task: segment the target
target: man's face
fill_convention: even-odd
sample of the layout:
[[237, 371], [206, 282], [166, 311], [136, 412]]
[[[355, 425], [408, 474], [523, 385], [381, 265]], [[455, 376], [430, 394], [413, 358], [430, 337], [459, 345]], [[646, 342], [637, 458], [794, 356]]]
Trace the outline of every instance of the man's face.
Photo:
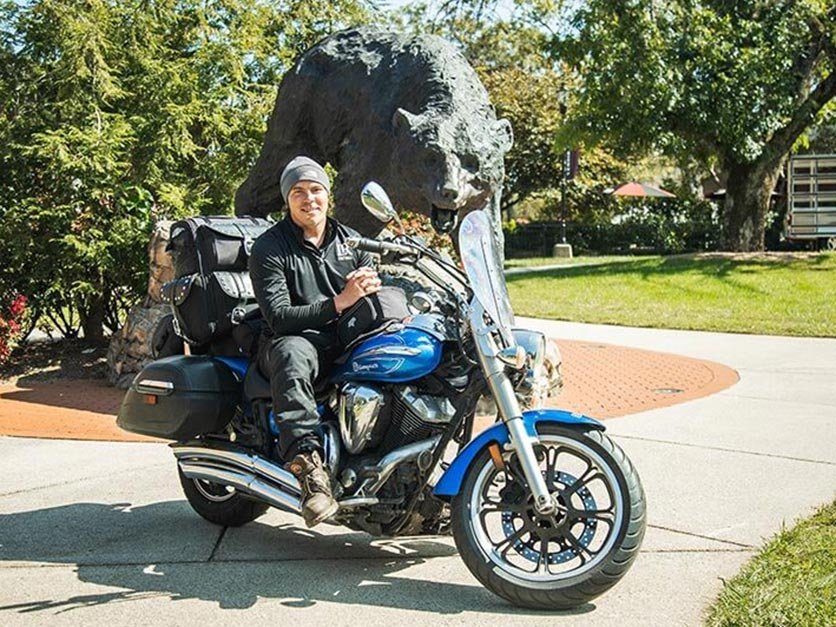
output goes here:
[[289, 192], [287, 201], [291, 220], [298, 226], [305, 230], [315, 229], [325, 222], [327, 217], [328, 199], [328, 192], [319, 182], [302, 180], [295, 184]]

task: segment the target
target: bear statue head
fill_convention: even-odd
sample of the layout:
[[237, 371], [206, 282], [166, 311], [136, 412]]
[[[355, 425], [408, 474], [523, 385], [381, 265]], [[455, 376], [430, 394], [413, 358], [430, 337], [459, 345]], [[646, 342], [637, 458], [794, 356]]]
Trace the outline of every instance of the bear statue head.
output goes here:
[[503, 158], [514, 142], [510, 123], [504, 119], [497, 120], [492, 111], [465, 111], [433, 108], [421, 113], [413, 113], [399, 107], [392, 116], [392, 128], [395, 139], [393, 161], [395, 180], [391, 182], [393, 195], [403, 207], [432, 216], [434, 226], [441, 231], [449, 231], [455, 223], [455, 217], [471, 210], [484, 208], [502, 184], [504, 173]]

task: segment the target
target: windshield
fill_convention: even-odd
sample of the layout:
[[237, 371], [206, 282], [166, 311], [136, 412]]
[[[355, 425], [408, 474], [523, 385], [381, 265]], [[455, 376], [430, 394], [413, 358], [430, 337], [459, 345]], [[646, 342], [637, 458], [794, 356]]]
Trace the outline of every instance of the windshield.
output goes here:
[[484, 211], [474, 211], [467, 214], [461, 224], [459, 235], [460, 252], [474, 295], [496, 325], [506, 345], [511, 347], [514, 343], [511, 329], [514, 324], [514, 318], [506, 285], [488, 216]]

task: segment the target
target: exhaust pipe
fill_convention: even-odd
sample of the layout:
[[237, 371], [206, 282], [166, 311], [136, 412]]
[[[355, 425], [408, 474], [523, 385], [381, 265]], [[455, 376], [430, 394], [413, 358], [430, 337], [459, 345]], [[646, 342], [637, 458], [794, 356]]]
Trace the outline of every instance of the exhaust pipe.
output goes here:
[[[233, 487], [243, 493], [260, 499], [274, 507], [297, 514], [301, 513], [301, 489], [295, 476], [274, 463], [260, 456], [236, 450], [187, 444], [171, 446], [181, 471], [186, 478], [210, 481]], [[436, 437], [406, 445], [392, 451], [378, 462], [376, 476], [368, 479], [354, 497], [340, 501], [341, 509], [348, 509], [359, 506], [375, 504], [377, 500], [374, 496], [399, 465], [418, 458], [422, 454], [432, 450], [441, 437]]]
[[368, 479], [362, 488], [364, 494], [372, 496], [376, 494], [392, 474], [398, 466], [408, 461], [415, 460], [423, 454], [432, 450], [437, 445], [442, 436], [435, 436], [435, 437], [405, 445], [392, 451], [382, 458], [377, 464], [378, 474], [376, 478], [372, 478]]
[[299, 514], [301, 511], [300, 498], [301, 491], [297, 480], [292, 474], [268, 460], [256, 455], [225, 449], [185, 445], [172, 447], [180, 469], [187, 478], [205, 480], [231, 486], [243, 493], [258, 498], [277, 508]]
[[301, 505], [298, 497], [285, 492], [275, 485], [266, 482], [251, 474], [234, 470], [206, 465], [197, 462], [179, 461], [178, 465], [185, 476], [192, 479], [199, 479], [211, 481], [231, 486], [242, 493], [256, 497], [279, 509], [299, 514], [301, 510]]
[[187, 461], [200, 463], [204, 465], [212, 465], [219, 468], [229, 468], [245, 471], [249, 474], [266, 479], [270, 482], [276, 484], [284, 490], [297, 496], [301, 493], [298, 481], [294, 475], [268, 460], [257, 455], [233, 450], [185, 445], [172, 447], [176, 458], [180, 461]]

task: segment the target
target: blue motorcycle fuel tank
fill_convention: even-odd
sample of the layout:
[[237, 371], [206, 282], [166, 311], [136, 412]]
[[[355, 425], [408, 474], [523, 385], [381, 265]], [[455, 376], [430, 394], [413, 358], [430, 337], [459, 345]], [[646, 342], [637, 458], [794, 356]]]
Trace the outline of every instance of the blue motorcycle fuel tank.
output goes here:
[[332, 380], [338, 383], [346, 382], [375, 381], [391, 383], [401, 383], [411, 381], [430, 374], [437, 368], [441, 360], [443, 343], [437, 335], [412, 325], [408, 325], [394, 332], [374, 336], [362, 342], [354, 348], [346, 362], [333, 373]]

